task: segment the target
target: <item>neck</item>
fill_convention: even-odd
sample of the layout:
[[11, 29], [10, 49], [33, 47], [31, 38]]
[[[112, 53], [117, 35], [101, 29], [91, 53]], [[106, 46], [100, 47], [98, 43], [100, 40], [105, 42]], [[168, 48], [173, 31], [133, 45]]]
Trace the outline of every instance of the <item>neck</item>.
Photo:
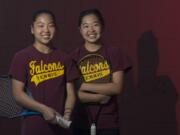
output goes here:
[[40, 52], [46, 54], [51, 53], [53, 49], [51, 46], [44, 45], [40, 44], [34, 44], [33, 46]]
[[101, 48], [102, 44], [99, 43], [97, 44], [85, 43], [85, 48], [90, 52], [95, 52], [99, 50]]

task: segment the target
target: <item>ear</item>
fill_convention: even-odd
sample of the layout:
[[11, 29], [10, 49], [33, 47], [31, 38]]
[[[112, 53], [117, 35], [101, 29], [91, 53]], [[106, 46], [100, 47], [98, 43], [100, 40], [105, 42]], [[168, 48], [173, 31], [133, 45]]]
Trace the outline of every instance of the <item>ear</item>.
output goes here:
[[81, 27], [78, 27], [79, 30], [81, 35], [82, 35], [82, 31]]
[[31, 34], [34, 34], [34, 30], [32, 25], [30, 26], [31, 32]]
[[105, 32], [104, 31], [105, 28], [102, 24], [101, 26], [101, 34]]

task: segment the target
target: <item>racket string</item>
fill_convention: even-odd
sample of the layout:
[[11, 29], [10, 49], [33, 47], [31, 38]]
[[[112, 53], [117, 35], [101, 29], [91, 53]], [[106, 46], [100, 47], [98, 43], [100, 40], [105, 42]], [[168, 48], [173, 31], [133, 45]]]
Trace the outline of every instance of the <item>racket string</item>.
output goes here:
[[15, 100], [12, 93], [11, 82], [11, 80], [9, 76], [2, 76], [4, 77], [0, 77], [0, 116], [3, 117], [12, 118], [18, 116], [22, 110], [22, 108]]

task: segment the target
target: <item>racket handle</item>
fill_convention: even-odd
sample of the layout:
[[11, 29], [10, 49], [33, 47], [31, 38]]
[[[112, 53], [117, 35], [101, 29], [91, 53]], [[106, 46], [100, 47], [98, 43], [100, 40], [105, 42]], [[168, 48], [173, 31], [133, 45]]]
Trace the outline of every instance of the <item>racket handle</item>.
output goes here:
[[90, 133], [92, 135], [96, 135], [96, 127], [95, 123], [93, 123], [91, 124]]
[[41, 115], [41, 113], [32, 111], [24, 111], [19, 115], [24, 116], [30, 116], [37, 115]]
[[73, 121], [69, 121], [65, 119], [61, 116], [57, 115], [59, 116], [56, 116], [57, 123], [64, 128], [70, 128], [70, 126], [72, 122]]

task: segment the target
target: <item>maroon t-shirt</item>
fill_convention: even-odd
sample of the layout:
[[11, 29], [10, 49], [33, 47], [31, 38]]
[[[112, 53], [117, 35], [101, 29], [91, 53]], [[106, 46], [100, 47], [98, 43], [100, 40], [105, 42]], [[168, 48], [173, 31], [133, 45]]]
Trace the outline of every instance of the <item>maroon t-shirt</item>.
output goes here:
[[[75, 80], [79, 76], [75, 65], [73, 65], [72, 61], [68, 58], [66, 54], [55, 48], [50, 54], [44, 54], [35, 49], [32, 45], [16, 53], [13, 59], [10, 69], [10, 75], [15, 79], [23, 82], [26, 86], [31, 92], [34, 99], [48, 106], [53, 108], [61, 114], [63, 115], [66, 96], [66, 82]], [[23, 119], [23, 130], [22, 130], [24, 135], [41, 135], [39, 134], [48, 135], [54, 135], [58, 134], [60, 128], [50, 125], [40, 116], [30, 116]]]
[[[129, 66], [129, 64], [126, 56], [124, 56], [120, 49], [116, 47], [112, 47], [102, 46], [98, 51], [94, 52], [90, 52], [86, 50], [84, 46], [82, 46], [74, 51], [71, 55], [71, 56], [77, 65], [81, 73], [82, 78], [81, 81], [89, 83], [108, 83], [112, 82], [112, 74], [117, 71], [121, 71], [127, 69]], [[117, 96], [112, 96], [111, 100], [106, 104], [102, 106], [102, 109], [97, 120], [97, 128], [100, 129], [107, 129], [118, 128], [119, 124], [118, 111], [118, 105]], [[96, 120], [96, 116], [100, 107], [100, 105], [96, 104], [84, 104], [80, 103], [77, 107], [75, 118], [77, 128], [89, 128], [92, 122], [92, 121]]]

